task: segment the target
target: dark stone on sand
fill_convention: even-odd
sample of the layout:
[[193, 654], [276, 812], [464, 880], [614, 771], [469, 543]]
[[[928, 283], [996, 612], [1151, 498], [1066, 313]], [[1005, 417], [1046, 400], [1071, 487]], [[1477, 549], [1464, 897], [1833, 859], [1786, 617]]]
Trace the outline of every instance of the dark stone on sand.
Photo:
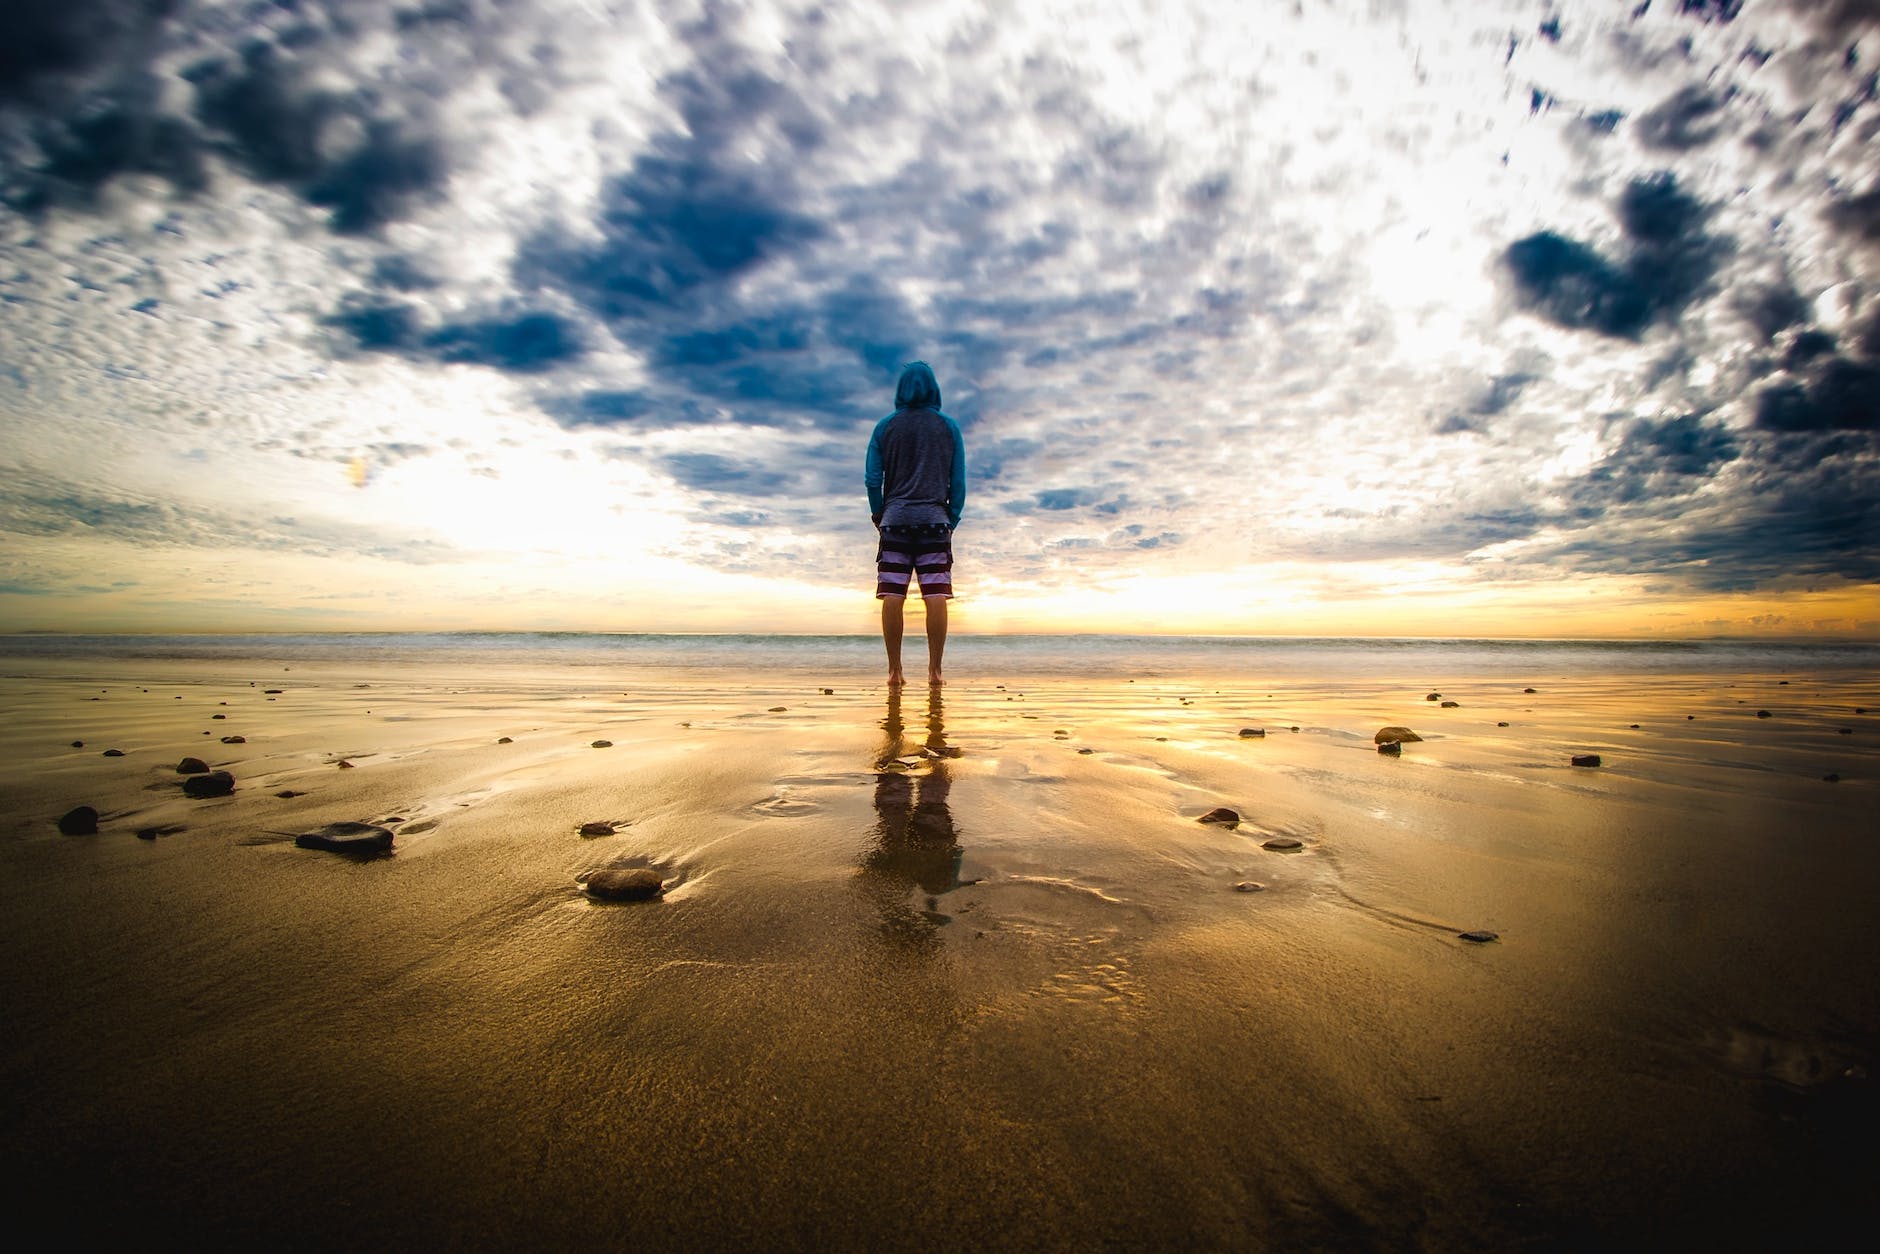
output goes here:
[[1381, 728], [1374, 736], [1374, 743], [1382, 744], [1386, 742], [1419, 742], [1422, 738], [1416, 733], [1407, 727], [1392, 725]]
[[1838, 734], [1845, 735], [1850, 735], [1854, 732], [1852, 728], [1838, 728]]
[[1596, 754], [1580, 754], [1571, 756], [1570, 762], [1573, 767], [1600, 767], [1602, 758]]
[[776, 707], [769, 707], [767, 712], [787, 712], [787, 706], [778, 706]]
[[115, 748], [111, 748], [103, 751], [102, 756], [107, 757], [120, 757], [125, 756], [124, 751]]
[[209, 772], [211, 768], [201, 759], [194, 757], [185, 757], [178, 764], [175, 769], [178, 774], [201, 774]]
[[1265, 885], [1256, 881], [1238, 881], [1234, 886], [1235, 892], [1246, 893], [1252, 893], [1264, 891]]
[[1472, 930], [1457, 934], [1462, 939], [1477, 943], [1486, 943], [1498, 940], [1498, 933], [1485, 930]]
[[1402, 756], [1401, 742], [1393, 740], [1377, 744], [1377, 753], [1388, 756]]
[[139, 840], [155, 841], [161, 833], [157, 828], [142, 828], [135, 831], [135, 835]]
[[1262, 847], [1270, 850], [1281, 851], [1296, 850], [1302, 848], [1302, 842], [1296, 838], [1284, 836], [1275, 836], [1264, 841]]
[[1460, 703], [1453, 700], [1445, 700], [1440, 703], [1440, 708], [1446, 709], [1459, 708]]
[[1265, 730], [1261, 728], [1242, 727], [1239, 731], [1238, 735], [1242, 738], [1264, 738], [1266, 734]]
[[1424, 700], [1433, 702], [1441, 700], [1441, 693], [1433, 692], [1428, 694]]
[[831, 688], [824, 688], [820, 690], [822, 695], [834, 695], [834, 690]]
[[305, 794], [291, 789], [277, 792], [275, 796], [282, 799], [289, 799]]
[[84, 742], [76, 740], [70, 743], [70, 747], [75, 748], [84, 748]]
[[99, 815], [97, 810], [90, 806], [78, 806], [67, 812], [57, 821], [57, 825], [62, 834], [71, 835], [88, 835], [97, 833]]
[[591, 748], [603, 748], [612, 747], [613, 742], [605, 739], [601, 739], [591, 742]]
[[211, 716], [212, 720], [225, 720], [227, 716], [219, 713]]
[[1823, 782], [1836, 783], [1841, 782], [1841, 777], [1836, 773], [1829, 773], [1822, 777]]
[[1094, 753], [1094, 749], [1087, 747], [1079, 749], [1077, 752], [1082, 755], [1090, 755]]
[[284, 690], [276, 689], [268, 689], [263, 691], [265, 695], [276, 695], [281, 694]]
[[1858, 715], [1865, 715], [1869, 710], [1865, 707], [1855, 707], [1854, 712]]
[[513, 738], [506, 736], [500, 738], [494, 743], [501, 744], [506, 744], [513, 743]]
[[1198, 817], [1198, 821], [1203, 823], [1222, 824], [1231, 826], [1236, 825], [1241, 821], [1241, 817], [1236, 810], [1224, 807], [1217, 807]]
[[192, 776], [183, 782], [183, 791], [187, 796], [199, 799], [229, 795], [234, 791], [235, 783], [233, 776], [229, 772], [218, 770], [201, 775]]
[[1767, 719], [1773, 717], [1772, 713], [1767, 710], [1758, 710], [1755, 716], [1759, 719]]
[[1641, 729], [1641, 725], [1637, 724], [1630, 724], [1629, 729], [1636, 730]]
[[345, 759], [341, 759], [336, 764], [337, 769], [355, 769], [355, 764]]
[[335, 852], [357, 856], [386, 852], [392, 848], [393, 834], [386, 828], [364, 823], [344, 821], [327, 824], [319, 830], [297, 834], [294, 842], [297, 847]]
[[1527, 694], [1536, 694], [1537, 689], [1530, 687], [1526, 687], [1522, 691]]
[[612, 823], [601, 821], [584, 822], [579, 829], [579, 834], [584, 837], [610, 836], [616, 833], [616, 829]]
[[226, 744], [241, 744], [245, 743], [245, 737], [238, 735], [232, 735], [230, 736], [225, 736], [221, 738], [221, 743]]
[[1510, 726], [1510, 723], [1503, 721], [1498, 721], [1496, 726], [1500, 728], [1505, 728]]
[[660, 896], [663, 891], [663, 879], [657, 871], [646, 868], [610, 868], [594, 872], [589, 876], [585, 886], [589, 895], [600, 900], [615, 901], [632, 901], [649, 900]]

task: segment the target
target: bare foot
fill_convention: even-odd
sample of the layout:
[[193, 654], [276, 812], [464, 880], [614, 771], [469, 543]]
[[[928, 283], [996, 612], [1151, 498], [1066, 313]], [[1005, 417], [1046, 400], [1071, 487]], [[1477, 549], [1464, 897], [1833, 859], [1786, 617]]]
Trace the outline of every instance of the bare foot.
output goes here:
[[935, 687], [944, 686], [945, 682], [939, 672], [930, 672], [929, 681], [930, 686]]
[[905, 685], [905, 679], [903, 673], [898, 670], [890, 671], [887, 682], [887, 686], [891, 688], [897, 688]]

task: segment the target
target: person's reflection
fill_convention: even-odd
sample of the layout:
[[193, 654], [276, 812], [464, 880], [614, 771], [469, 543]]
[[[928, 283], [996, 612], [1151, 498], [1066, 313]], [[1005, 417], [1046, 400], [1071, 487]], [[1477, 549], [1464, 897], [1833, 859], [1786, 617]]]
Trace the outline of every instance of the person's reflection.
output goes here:
[[[882, 743], [875, 756], [876, 843], [863, 858], [862, 870], [882, 917], [883, 932], [892, 940], [918, 947], [934, 943], [934, 928], [951, 920], [938, 909], [938, 897], [957, 887], [962, 855], [949, 805], [951, 761], [959, 752], [945, 741], [942, 688], [930, 688], [926, 739], [917, 749], [907, 744], [901, 710], [902, 690], [889, 689]], [[909, 899], [916, 890], [922, 895], [924, 908], [917, 908]]]

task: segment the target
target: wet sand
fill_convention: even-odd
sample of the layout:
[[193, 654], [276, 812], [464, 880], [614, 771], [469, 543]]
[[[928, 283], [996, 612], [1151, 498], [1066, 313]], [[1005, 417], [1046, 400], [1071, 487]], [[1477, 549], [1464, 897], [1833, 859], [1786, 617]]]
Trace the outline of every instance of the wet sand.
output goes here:
[[[1880, 853], [1873, 832], [1880, 736], [1880, 678], [1870, 674], [1289, 677], [1282, 681], [959, 674], [943, 692], [888, 693], [874, 675], [557, 671], [26, 660], [8, 664], [0, 745], [6, 1189], [16, 1226], [54, 1222], [63, 1234], [278, 1248], [524, 1246], [1484, 1249], [1836, 1242], [1840, 1224], [1873, 1224], [1880, 1033]], [[344, 820], [394, 831], [392, 855], [359, 861], [294, 846], [292, 835]], [[657, 869], [666, 891], [651, 902], [597, 903], [581, 880], [616, 865]], [[236, 777], [231, 797], [187, 799], [173, 767], [191, 753]], [[96, 835], [62, 835], [56, 820], [80, 803], [102, 812]], [[1393, 760], [1371, 742], [1390, 723], [1423, 735]], [[1240, 812], [1238, 828], [1196, 821], [1217, 805]]]

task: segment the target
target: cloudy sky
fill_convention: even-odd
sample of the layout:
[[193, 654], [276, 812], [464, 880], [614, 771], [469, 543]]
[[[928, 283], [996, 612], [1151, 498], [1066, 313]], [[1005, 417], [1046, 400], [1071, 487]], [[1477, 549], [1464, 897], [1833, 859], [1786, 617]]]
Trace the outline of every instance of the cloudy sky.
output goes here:
[[7, 0], [0, 33], [0, 630], [402, 628], [869, 631], [875, 603], [862, 451], [906, 361], [930, 361], [968, 444], [970, 496], [956, 542], [959, 628], [1506, 635], [1880, 634], [1880, 5], [1873, 0], [1145, 0], [1141, 3], [636, 4], [618, 0]]

